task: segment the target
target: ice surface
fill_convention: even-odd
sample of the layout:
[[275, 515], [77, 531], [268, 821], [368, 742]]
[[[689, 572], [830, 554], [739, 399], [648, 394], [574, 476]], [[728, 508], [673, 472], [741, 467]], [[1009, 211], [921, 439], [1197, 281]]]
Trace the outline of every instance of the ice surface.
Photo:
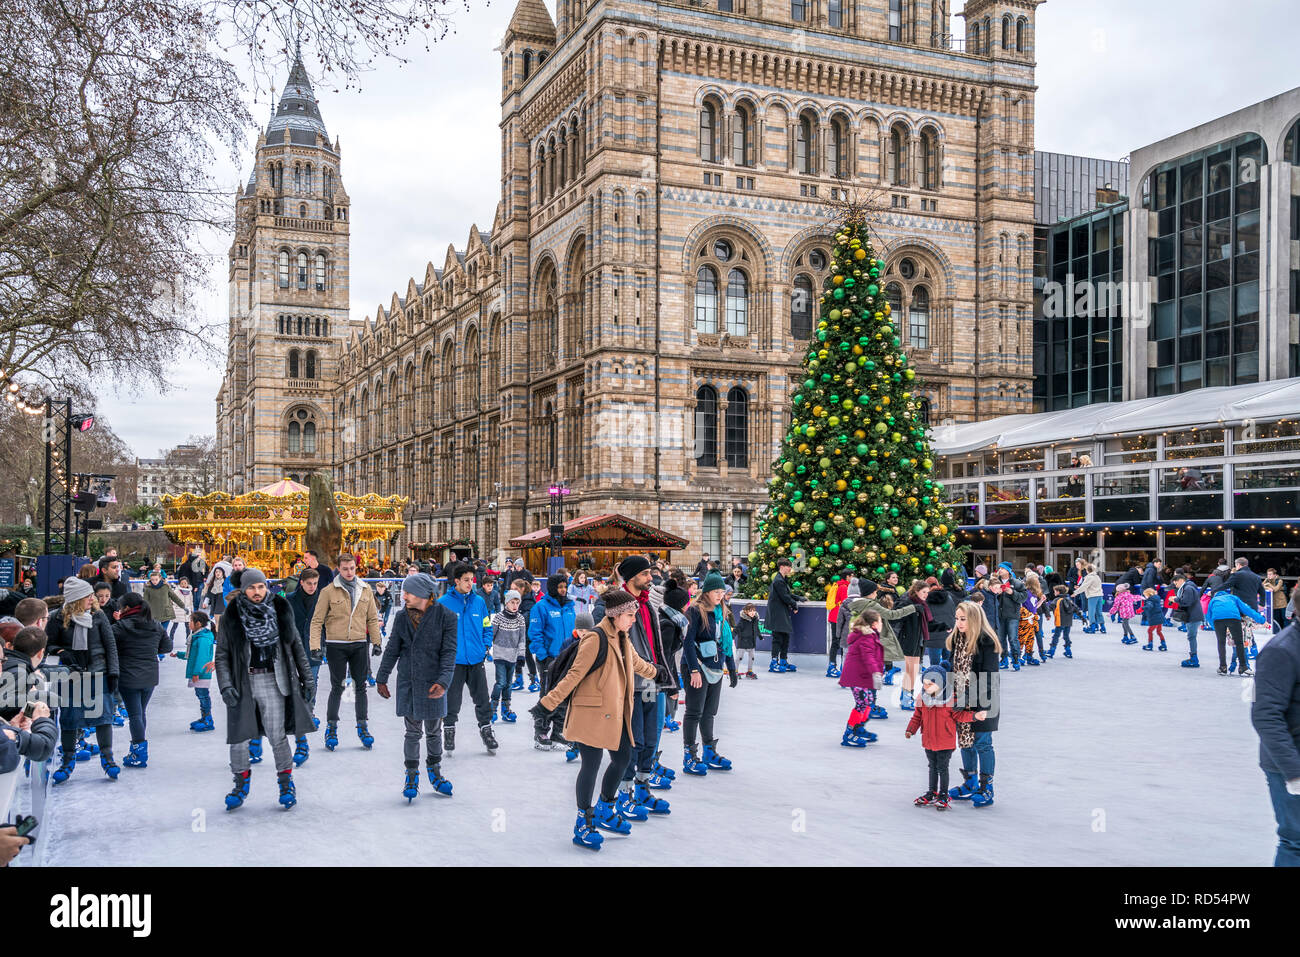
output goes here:
[[[401, 723], [389, 702], [369, 692], [374, 750], [362, 750], [354, 732], [350, 694], [343, 703], [339, 751], [329, 753], [314, 732], [310, 760], [294, 773], [300, 804], [287, 813], [278, 806], [270, 746], [253, 770], [250, 799], [242, 809], [227, 813], [222, 802], [231, 785], [222, 706], [213, 687], [218, 731], [194, 735], [187, 726], [199, 713], [180, 660], [167, 658], [149, 713], [150, 764], [109, 783], [96, 762], [82, 763], [70, 781], [54, 789], [42, 831], [49, 865], [309, 865], [570, 864], [583, 866], [692, 864], [955, 865], [1269, 865], [1273, 859], [1275, 826], [1249, 718], [1249, 680], [1215, 676], [1211, 638], [1201, 643], [1203, 667], [1196, 673], [1179, 668], [1186, 640], [1173, 630], [1167, 654], [1121, 645], [1115, 627], [1108, 636], [1077, 636], [1075, 658], [1003, 675], [1004, 704], [997, 746], [996, 804], [980, 811], [958, 801], [948, 813], [911, 806], [926, 786], [926, 764], [918, 736], [906, 741], [897, 687], [885, 689], [889, 720], [870, 723], [881, 739], [863, 751], [838, 745], [852, 697], [824, 674], [825, 659], [799, 655], [797, 674], [761, 674], [724, 691], [718, 722], [719, 750], [734, 761], [734, 770], [695, 779], [681, 773], [681, 733], [664, 733], [664, 763], [680, 772], [671, 790], [655, 793], [671, 802], [671, 815], [635, 825], [629, 838], [607, 834], [603, 850], [594, 853], [571, 845], [576, 763], [533, 749], [527, 712], [537, 695], [515, 692], [516, 725], [495, 724], [500, 750], [490, 757], [480, 742], [467, 694], [462, 710], [456, 755], [443, 762], [455, 796], [432, 795], [425, 778], [413, 804], [402, 798]], [[119, 763], [129, 744], [125, 727], [114, 729]], [[327, 682], [323, 668], [318, 711], [323, 715]]]

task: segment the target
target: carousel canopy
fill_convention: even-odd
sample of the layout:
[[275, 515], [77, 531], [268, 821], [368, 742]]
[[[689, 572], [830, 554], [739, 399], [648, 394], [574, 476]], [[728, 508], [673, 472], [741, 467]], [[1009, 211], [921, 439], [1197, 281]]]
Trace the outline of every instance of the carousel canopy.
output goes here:
[[259, 488], [255, 492], [265, 495], [278, 497], [290, 495], [296, 493], [309, 493], [308, 487], [288, 479], [282, 479], [281, 481]]
[[[563, 543], [565, 548], [636, 548], [682, 549], [688, 545], [687, 540], [620, 514], [609, 513], [572, 519], [564, 524]], [[549, 541], [550, 529], [542, 529], [509, 540], [512, 547], [523, 548], [543, 546]]]

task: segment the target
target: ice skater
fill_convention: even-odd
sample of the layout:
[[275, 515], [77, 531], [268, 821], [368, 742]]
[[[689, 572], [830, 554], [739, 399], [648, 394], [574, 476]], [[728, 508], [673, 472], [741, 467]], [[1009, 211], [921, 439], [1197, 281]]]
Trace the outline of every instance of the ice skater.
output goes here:
[[1121, 642], [1126, 645], [1137, 644], [1138, 640], [1133, 631], [1130, 621], [1138, 615], [1138, 599], [1133, 593], [1128, 583], [1120, 582], [1115, 587], [1111, 609], [1113, 617], [1120, 623], [1123, 634]]
[[1051, 642], [1045, 657], [1054, 658], [1059, 640], [1064, 642], [1064, 657], [1073, 658], [1070, 635], [1075, 615], [1079, 614], [1079, 608], [1068, 595], [1068, 587], [1062, 583], [1053, 587], [1054, 595], [1048, 605], [1047, 612], [1052, 620], [1053, 628]]
[[505, 592], [503, 607], [496, 613], [493, 623], [492, 656], [495, 674], [495, 681], [491, 692], [492, 720], [496, 721], [498, 705], [501, 719], [509, 724], [517, 721], [517, 715], [511, 709], [512, 678], [527, 641], [528, 620], [518, 611], [523, 596], [516, 590], [510, 589]]
[[760, 631], [761, 623], [756, 604], [750, 601], [744, 606], [738, 619], [734, 633], [738, 655], [737, 662], [743, 676], [748, 679], [758, 679], [753, 669], [756, 646]]
[[1143, 593], [1144, 600], [1142, 606], [1142, 624], [1146, 626], [1147, 632], [1147, 643], [1143, 646], [1143, 650], [1152, 651], [1155, 637], [1159, 638], [1159, 651], [1167, 651], [1167, 646], [1163, 632], [1163, 626], [1165, 615], [1165, 605], [1154, 587], [1147, 587]]
[[[724, 631], [721, 604], [726, 585], [720, 574], [711, 572], [705, 577], [699, 594], [687, 613], [688, 629], [683, 648], [682, 674], [686, 681], [686, 715], [683, 724], [684, 772], [702, 777], [710, 770], [731, 770], [732, 762], [718, 753], [714, 723], [720, 704], [724, 664], [728, 672], [730, 685], [733, 689], [738, 682], [732, 647]], [[703, 737], [704, 750], [702, 759], [696, 741], [697, 729]]]
[[375, 655], [379, 653], [382, 641], [378, 612], [373, 590], [358, 578], [355, 556], [345, 552], [337, 558], [337, 573], [328, 584], [322, 584], [311, 620], [309, 646], [314, 653], [323, 648], [331, 684], [327, 705], [325, 747], [332, 751], [338, 746], [337, 729], [345, 680], [350, 674], [354, 690], [354, 709], [357, 734], [364, 748], [371, 749], [374, 739], [368, 728], [367, 675], [369, 671], [367, 646], [373, 647]]
[[917, 700], [915, 710], [909, 721], [905, 734], [908, 739], [919, 729], [922, 734], [922, 742], [929, 764], [929, 790], [914, 800], [914, 805], [920, 807], [933, 806], [940, 810], [947, 810], [951, 804], [948, 790], [950, 761], [957, 744], [957, 723], [971, 721], [971, 716], [965, 711], [957, 712], [954, 707], [955, 697], [949, 683], [949, 675], [945, 667], [932, 665], [923, 673], [921, 685], [922, 694]]
[[877, 735], [866, 730], [878, 691], [883, 686], [884, 654], [879, 637], [883, 622], [880, 613], [871, 609], [864, 609], [853, 620], [848, 634], [844, 661], [839, 680], [840, 686], [851, 690], [854, 703], [841, 739], [842, 746], [860, 748], [877, 739]]
[[191, 633], [186, 649], [174, 652], [173, 656], [186, 661], [186, 674], [187, 686], [193, 689], [200, 708], [200, 718], [189, 725], [191, 732], [205, 732], [214, 730], [210, 692], [210, 687], [215, 664], [215, 637], [209, 625], [211, 621], [206, 613], [195, 611], [189, 617]]
[[1000, 706], [1000, 659], [1002, 652], [998, 636], [986, 618], [980, 603], [969, 601], [960, 604], [956, 614], [954, 629], [946, 643], [951, 665], [955, 706], [971, 715], [972, 721], [957, 724], [957, 738], [961, 753], [962, 784], [947, 793], [951, 799], [971, 801], [974, 807], [987, 807], [994, 803], [993, 777], [995, 769], [995, 755], [991, 734], [998, 729]]
[[263, 571], [252, 567], [242, 572], [240, 590], [233, 593], [221, 627], [215, 655], [215, 669], [220, 695], [227, 708], [227, 736], [234, 787], [225, 800], [228, 811], [241, 807], [248, 796], [251, 777], [249, 742], [256, 737], [268, 737], [273, 752], [281, 805], [288, 810], [298, 802], [292, 777], [293, 761], [287, 734], [314, 731], [307, 702], [312, 692], [308, 658], [295, 626], [292, 612], [285, 597], [269, 594]]
[[419, 572], [406, 576], [401, 587], [404, 606], [394, 616], [392, 635], [388, 641], [376, 675], [378, 695], [386, 700], [392, 696], [387, 683], [393, 668], [397, 666], [396, 709], [405, 726], [403, 746], [405, 777], [402, 794], [410, 802], [418, 795], [420, 738], [424, 737], [426, 744], [426, 771], [430, 784], [437, 794], [452, 794], [452, 784], [442, 775], [441, 760], [443, 752], [442, 725], [447, 709], [446, 691], [450, 687], [456, 667], [458, 620], [455, 613], [432, 599], [437, 584], [429, 575]]
[[447, 689], [446, 713], [444, 732], [444, 751], [450, 757], [455, 748], [455, 729], [465, 688], [469, 689], [482, 741], [491, 755], [499, 748], [492, 729], [490, 701], [484, 665], [492, 643], [492, 625], [483, 598], [474, 592], [474, 571], [468, 563], [457, 562], [448, 569], [448, 578], [452, 586], [438, 601], [458, 618], [454, 675]]

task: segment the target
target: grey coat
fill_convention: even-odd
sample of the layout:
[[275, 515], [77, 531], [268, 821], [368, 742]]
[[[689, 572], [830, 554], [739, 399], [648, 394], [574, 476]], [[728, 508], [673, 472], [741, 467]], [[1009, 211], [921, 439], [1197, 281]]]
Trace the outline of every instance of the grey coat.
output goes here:
[[1255, 698], [1251, 711], [1251, 720], [1260, 740], [1260, 765], [1263, 770], [1279, 773], [1288, 781], [1300, 777], [1300, 625], [1293, 622], [1259, 650], [1256, 663]]
[[449, 690], [456, 665], [458, 616], [439, 602], [434, 601], [422, 615], [418, 629], [413, 629], [406, 608], [398, 612], [375, 678], [378, 684], [387, 684], [393, 668], [397, 666], [396, 696], [396, 714], [401, 717], [433, 722], [446, 716], [447, 708], [446, 694], [434, 700], [428, 697], [429, 689], [436, 683]]
[[[251, 651], [233, 596], [231, 606], [222, 618], [215, 654], [215, 672], [219, 691], [234, 687], [239, 696], [235, 706], [227, 708], [227, 744], [237, 744], [265, 734], [251, 690], [250, 660]], [[312, 680], [307, 656], [295, 626], [293, 613], [284, 597], [270, 594], [267, 599], [274, 602], [279, 638], [275, 663], [275, 675], [278, 688], [285, 697], [285, 728], [290, 735], [299, 736], [315, 731], [307, 700], [310, 696]]]

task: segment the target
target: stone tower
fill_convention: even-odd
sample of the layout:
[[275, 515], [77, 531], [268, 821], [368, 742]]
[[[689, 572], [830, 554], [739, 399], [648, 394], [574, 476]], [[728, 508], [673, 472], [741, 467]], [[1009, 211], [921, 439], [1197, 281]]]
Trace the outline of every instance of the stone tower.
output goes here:
[[217, 402], [217, 436], [222, 455], [222, 486], [232, 492], [246, 491], [288, 477], [303, 481], [316, 468], [330, 464], [341, 426], [329, 413], [329, 396], [336, 383], [339, 355], [349, 334], [349, 200], [342, 184], [340, 145], [330, 140], [301, 56], [296, 56], [286, 84], [264, 133], [258, 139], [255, 163], [245, 188], [236, 195], [236, 232], [229, 253], [229, 317], [227, 367]]

